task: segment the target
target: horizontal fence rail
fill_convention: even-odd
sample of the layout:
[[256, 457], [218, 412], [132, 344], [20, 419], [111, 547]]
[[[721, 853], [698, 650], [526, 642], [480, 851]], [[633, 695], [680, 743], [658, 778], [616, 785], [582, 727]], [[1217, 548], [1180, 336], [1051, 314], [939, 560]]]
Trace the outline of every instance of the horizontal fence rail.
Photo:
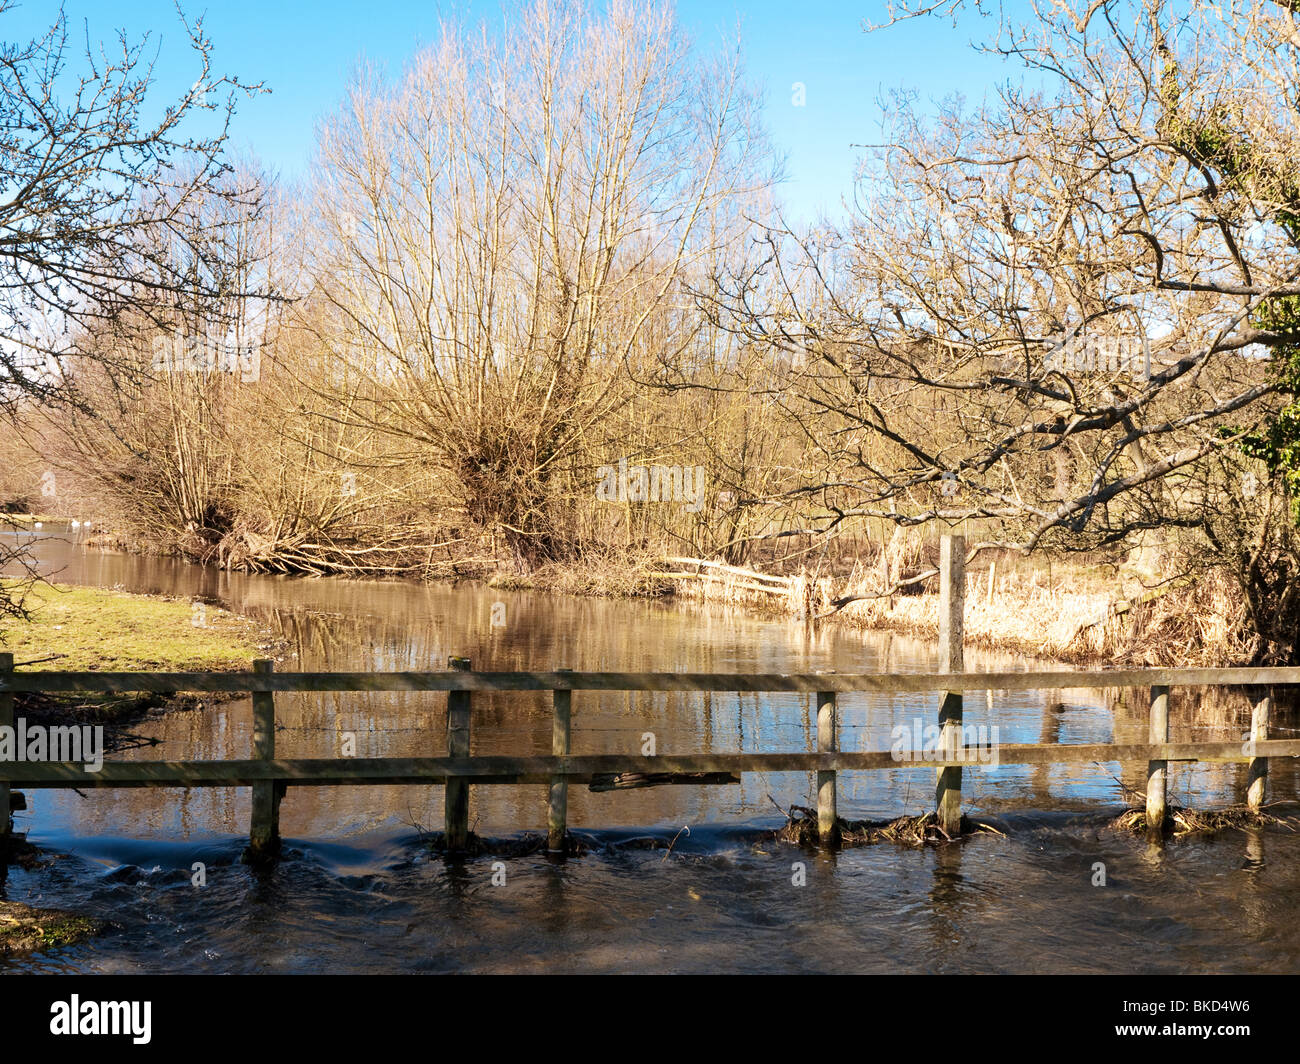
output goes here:
[[[461, 758], [380, 758], [105, 762], [97, 773], [73, 764], [38, 762], [0, 762], [0, 768], [9, 782], [31, 787], [200, 787], [247, 786], [265, 780], [282, 780], [293, 786], [345, 786], [351, 784], [434, 784], [460, 779], [473, 783], [547, 784], [556, 776], [581, 784], [616, 773], [754, 773], [888, 770], [915, 767], [978, 767], [987, 748], [964, 747], [967, 756], [898, 759], [889, 751], [818, 753], [741, 753], [639, 756], [619, 754], [521, 757], [492, 755]], [[1151, 760], [1179, 762], [1248, 762], [1254, 757], [1300, 757], [1300, 739], [1255, 742], [1253, 754], [1243, 753], [1243, 742], [1200, 742], [1156, 744], [1052, 744], [998, 745], [998, 764], [1057, 764]]]
[[885, 693], [990, 690], [1001, 691], [1158, 686], [1267, 686], [1300, 684], [1300, 667], [1262, 668], [1149, 669], [1084, 671], [1066, 670], [990, 672], [762, 674], [590, 672], [311, 672], [289, 673], [215, 672], [37, 672], [0, 674], [0, 692], [161, 693], [186, 692], [240, 693], [261, 692], [473, 691], [545, 691], [566, 690], [812, 693], [820, 691]]

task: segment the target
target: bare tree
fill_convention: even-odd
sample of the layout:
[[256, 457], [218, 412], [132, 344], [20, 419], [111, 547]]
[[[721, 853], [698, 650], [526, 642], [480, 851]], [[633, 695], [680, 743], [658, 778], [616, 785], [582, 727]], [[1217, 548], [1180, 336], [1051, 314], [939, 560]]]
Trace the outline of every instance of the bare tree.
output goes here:
[[[89, 489], [102, 514], [124, 532], [151, 531], [159, 541], [204, 561], [217, 559], [223, 539], [233, 530], [243, 491], [255, 478], [250, 468], [250, 444], [268, 435], [258, 400], [264, 354], [275, 342], [283, 300], [250, 297], [257, 288], [281, 288], [271, 230], [275, 211], [267, 210], [261, 192], [269, 183], [265, 175], [245, 163], [211, 190], [192, 196], [176, 217], [209, 265], [201, 274], [196, 263], [189, 270], [194, 289], [182, 302], [160, 293], [155, 303], [140, 299], [130, 315], [77, 334], [76, 402], [45, 404], [23, 420], [42, 433], [41, 448], [63, 476]], [[225, 194], [227, 184], [260, 191], [253, 205]]]
[[420, 54], [397, 87], [365, 79], [352, 91], [343, 114], [328, 125], [321, 145], [320, 252], [311, 298], [324, 353], [356, 387], [347, 403], [348, 417], [381, 430], [439, 469], [449, 499], [469, 525], [500, 534], [523, 564], [560, 556], [570, 547], [561, 512], [565, 497], [592, 490], [595, 471], [582, 468], [582, 455], [627, 395], [625, 366], [684, 357], [699, 323], [685, 312], [681, 280], [717, 244], [723, 208], [759, 191], [770, 181], [770, 161], [735, 54], [705, 65], [692, 56], [668, 5], [617, 0], [603, 15], [567, 0], [538, 0], [496, 40], [446, 27], [439, 44]]
[[[26, 43], [0, 45], [0, 406], [9, 409], [23, 397], [70, 399], [80, 338], [115, 328], [135, 328], [159, 314], [192, 309], [212, 294], [212, 278], [225, 275], [221, 264], [208, 259], [212, 234], [191, 228], [194, 200], [215, 195], [253, 207], [255, 191], [223, 182], [230, 169], [222, 154], [237, 99], [261, 89], [212, 72], [210, 42], [203, 34], [201, 21], [180, 20], [196, 59], [197, 76], [190, 90], [164, 106], [156, 120], [144, 117], [160, 103], [151, 89], [156, 56], [148, 54], [148, 37], [133, 43], [122, 34], [112, 50], [83, 42], [79, 65], [62, 10], [47, 33]], [[216, 130], [205, 135], [187, 133], [197, 115], [217, 115]], [[0, 24], [13, 5], [12, 0], [0, 0]], [[111, 347], [97, 355], [111, 361]]]
[[[1241, 445], [1278, 416], [1295, 376], [1286, 369], [1299, 322], [1285, 309], [1300, 293], [1297, 247], [1297, 15], [1289, 6], [1243, 0], [1230, 4], [1099, 1], [1034, 5], [1024, 24], [1004, 22], [991, 48], [1022, 63], [1044, 87], [1004, 87], [994, 102], [968, 113], [953, 101], [927, 120], [906, 96], [892, 100], [888, 139], [871, 150], [846, 231], [819, 242], [786, 229], [773, 232], [764, 254], [720, 281], [714, 312], [747, 340], [791, 353], [801, 368], [782, 391], [786, 415], [816, 441], [809, 464], [768, 502], [800, 506], [821, 531], [867, 516], [903, 523], [981, 518], [999, 546], [1085, 548], [1122, 543], [1146, 529], [1202, 526], [1212, 501], [1197, 489], [1193, 468], [1217, 452], [1241, 455]], [[954, 11], [953, 3], [921, 6], [901, 16]]]

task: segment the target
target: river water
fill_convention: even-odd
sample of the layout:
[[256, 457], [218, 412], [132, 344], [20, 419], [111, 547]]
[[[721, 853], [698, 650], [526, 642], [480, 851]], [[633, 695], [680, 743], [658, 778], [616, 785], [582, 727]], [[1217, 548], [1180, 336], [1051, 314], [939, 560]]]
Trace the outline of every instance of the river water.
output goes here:
[[[4, 963], [0, 972], [1293, 972], [1300, 961], [1300, 835], [1281, 828], [1236, 830], [1156, 848], [1107, 827], [1125, 805], [1122, 785], [1142, 787], [1144, 764], [967, 769], [964, 795], [970, 814], [990, 818], [1006, 833], [923, 850], [885, 844], [820, 855], [766, 838], [783, 820], [775, 805], [814, 804], [810, 774], [746, 775], [741, 786], [669, 787], [598, 794], [570, 787], [569, 824], [595, 851], [560, 863], [539, 855], [449, 862], [430, 854], [424, 835], [442, 826], [442, 787], [292, 788], [282, 804], [283, 859], [268, 873], [240, 864], [250, 809], [247, 789], [32, 791], [16, 826], [58, 859], [32, 872], [11, 868], [3, 895], [12, 900], [97, 914], [114, 927], [88, 943]], [[806, 628], [726, 609], [376, 581], [283, 578], [218, 572], [179, 562], [85, 551], [56, 535], [35, 546], [44, 568], [61, 581], [210, 600], [256, 620], [280, 646], [278, 670], [442, 669], [449, 655], [468, 655], [475, 668], [725, 672], [924, 671], [935, 667], [934, 644], [898, 635]], [[574, 753], [639, 753], [648, 731], [660, 752], [809, 750], [815, 743], [815, 709], [807, 695], [575, 693]], [[287, 757], [337, 757], [343, 732], [357, 736], [357, 756], [435, 756], [445, 753], [445, 694], [278, 695], [277, 754]], [[967, 696], [966, 722], [996, 729], [1001, 743], [1143, 741], [1146, 709], [1130, 696], [1082, 689]], [[136, 729], [160, 744], [121, 756], [174, 759], [251, 756], [250, 707], [246, 699], [149, 720]], [[549, 753], [549, 694], [474, 695], [474, 753]], [[877, 820], [928, 809], [935, 770], [925, 765], [840, 775], [840, 815]], [[936, 695], [841, 695], [842, 749], [889, 749], [894, 728], [935, 719]], [[478, 834], [507, 840], [545, 827], [544, 786], [474, 787], [470, 823]], [[1173, 739], [1239, 738], [1246, 727], [1246, 701], [1175, 691]], [[1231, 804], [1244, 793], [1244, 765], [1173, 767], [1171, 800], [1199, 807]], [[1292, 762], [1273, 761], [1269, 800], [1295, 800], [1299, 776]], [[968, 669], [1026, 668], [1025, 660], [967, 650]], [[206, 886], [193, 885], [195, 863], [205, 866]]]

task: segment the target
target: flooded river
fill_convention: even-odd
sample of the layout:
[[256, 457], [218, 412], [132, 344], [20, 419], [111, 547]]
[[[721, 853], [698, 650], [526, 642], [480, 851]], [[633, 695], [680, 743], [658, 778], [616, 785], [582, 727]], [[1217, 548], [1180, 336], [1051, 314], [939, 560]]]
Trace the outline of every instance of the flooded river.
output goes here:
[[[1144, 764], [968, 769], [964, 796], [970, 813], [992, 819], [1004, 832], [932, 850], [879, 845], [824, 856], [767, 839], [783, 819], [775, 806], [816, 803], [809, 774], [746, 775], [741, 786], [674, 787], [596, 794], [571, 786], [568, 822], [596, 851], [558, 864], [540, 856], [448, 862], [429, 854], [423, 835], [442, 826], [442, 787], [291, 788], [282, 806], [285, 859], [262, 875], [239, 863], [249, 820], [247, 789], [34, 791], [16, 826], [60, 859], [37, 871], [10, 870], [8, 899], [102, 915], [114, 929], [89, 943], [3, 963], [0, 970], [32, 972], [1291, 972], [1300, 964], [1300, 931], [1292, 899], [1300, 894], [1300, 836], [1283, 829], [1239, 830], [1153, 849], [1106, 826], [1124, 806], [1124, 787], [1142, 787]], [[372, 581], [294, 579], [224, 573], [171, 561], [86, 552], [57, 536], [35, 548], [57, 580], [212, 600], [256, 620], [284, 649], [278, 670], [438, 670], [450, 655], [470, 656], [476, 669], [736, 672], [923, 671], [934, 668], [935, 646], [923, 640], [754, 619], [734, 610]], [[647, 731], [660, 753], [807, 750], [815, 743], [815, 708], [807, 695], [578, 693], [574, 697], [574, 753], [639, 753]], [[343, 732], [357, 736], [357, 756], [436, 756], [445, 753], [445, 694], [279, 695], [277, 753], [286, 757], [337, 757]], [[1001, 743], [1144, 741], [1146, 708], [1111, 691], [1063, 690], [968, 696], [967, 723], [997, 727]], [[150, 720], [136, 729], [160, 744], [123, 756], [170, 759], [248, 757], [252, 746], [247, 699]], [[546, 693], [474, 695], [473, 752], [483, 754], [549, 753], [552, 714]], [[934, 769], [924, 765], [840, 775], [840, 815], [876, 819], [926, 811], [933, 801]], [[889, 749], [894, 727], [935, 719], [935, 695], [841, 695], [842, 749]], [[507, 838], [545, 827], [544, 786], [474, 787], [470, 824], [480, 835]], [[1239, 739], [1246, 727], [1245, 702], [1175, 691], [1172, 736], [1177, 739]], [[1243, 794], [1245, 766], [1174, 766], [1171, 801], [1196, 806], [1228, 805]], [[1298, 774], [1291, 762], [1273, 761], [1269, 800], [1295, 800]], [[1027, 662], [967, 650], [967, 668], [1009, 669]], [[192, 885], [194, 863], [206, 867], [206, 887]], [[644, 842], [677, 839], [669, 854]]]

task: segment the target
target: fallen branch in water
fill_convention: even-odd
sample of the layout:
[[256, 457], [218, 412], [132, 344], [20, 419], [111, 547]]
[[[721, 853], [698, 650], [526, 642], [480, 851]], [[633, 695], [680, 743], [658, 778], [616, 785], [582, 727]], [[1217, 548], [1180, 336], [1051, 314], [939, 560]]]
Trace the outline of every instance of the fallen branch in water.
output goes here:
[[[768, 581], [780, 585], [784, 588], [789, 588], [793, 582], [793, 578], [778, 576], [710, 560], [685, 557], [664, 557], [658, 561], [670, 565], [691, 565], [716, 570], [759, 581]], [[691, 574], [697, 576], [705, 574]]]
[[741, 781], [734, 774], [725, 772], [649, 773], [629, 773], [594, 775], [589, 785], [589, 791], [601, 793], [614, 790], [633, 789], [667, 785], [737, 784]]

